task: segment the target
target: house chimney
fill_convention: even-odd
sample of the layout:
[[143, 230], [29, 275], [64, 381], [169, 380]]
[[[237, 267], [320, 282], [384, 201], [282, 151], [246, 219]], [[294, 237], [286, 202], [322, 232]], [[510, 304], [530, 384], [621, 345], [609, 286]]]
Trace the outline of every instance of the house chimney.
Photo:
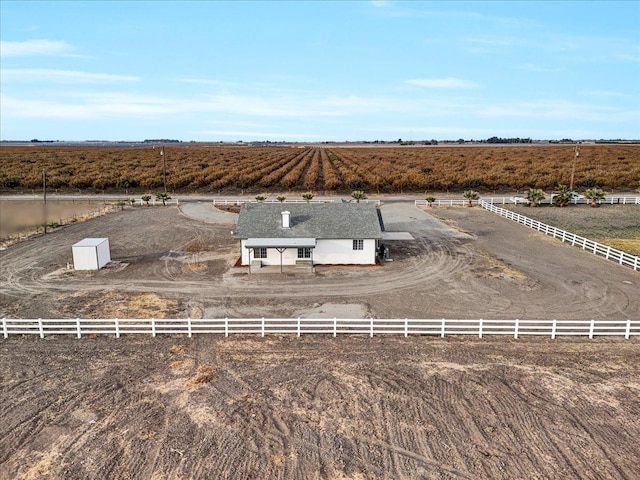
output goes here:
[[283, 211], [282, 214], [282, 228], [290, 228], [290, 212], [288, 211]]

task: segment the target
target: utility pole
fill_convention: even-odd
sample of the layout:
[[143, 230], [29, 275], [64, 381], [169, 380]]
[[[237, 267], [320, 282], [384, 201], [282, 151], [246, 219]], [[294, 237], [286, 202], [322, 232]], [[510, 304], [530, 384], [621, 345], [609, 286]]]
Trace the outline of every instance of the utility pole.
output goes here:
[[43, 217], [44, 233], [46, 236], [47, 230], [47, 210], [46, 201], [47, 203], [46, 194], [46, 169], [43, 169]]
[[165, 147], [163, 144], [161, 148], [160, 155], [162, 156], [162, 160], [163, 180], [163, 186], [165, 194], [167, 192], [166, 183], [166, 162]]
[[573, 159], [572, 166], [570, 181], [569, 189], [572, 193], [573, 191], [574, 179], [576, 163], [577, 159], [579, 156], [579, 143], [576, 143], [575, 148], [575, 154]]

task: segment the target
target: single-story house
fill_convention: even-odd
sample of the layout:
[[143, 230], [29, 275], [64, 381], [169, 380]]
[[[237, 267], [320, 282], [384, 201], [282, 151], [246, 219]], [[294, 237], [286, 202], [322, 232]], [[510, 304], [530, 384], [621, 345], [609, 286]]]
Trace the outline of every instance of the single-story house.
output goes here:
[[241, 251], [241, 264], [254, 266], [283, 265], [360, 264], [375, 264], [380, 241], [382, 237], [381, 218], [374, 203], [343, 203], [244, 203], [241, 208], [236, 229], [233, 236], [240, 241]]

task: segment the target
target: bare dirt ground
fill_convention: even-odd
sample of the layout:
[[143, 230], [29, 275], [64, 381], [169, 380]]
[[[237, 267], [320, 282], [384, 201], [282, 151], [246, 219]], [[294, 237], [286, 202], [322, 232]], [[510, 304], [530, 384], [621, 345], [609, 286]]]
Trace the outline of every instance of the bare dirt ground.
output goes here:
[[[343, 479], [544, 478], [633, 479], [640, 470], [640, 352], [638, 340], [462, 338], [328, 337], [171, 337], [75, 338], [55, 336], [41, 339], [13, 337], [0, 341], [0, 478], [44, 479], [177, 479], [198, 478], [259, 479]], [[386, 229], [412, 232], [415, 242], [388, 242], [393, 261], [376, 268], [319, 267], [316, 275], [247, 274], [246, 269], [234, 267], [240, 248], [230, 235], [233, 225], [204, 223], [182, 215], [176, 207], [128, 209], [68, 226], [0, 251], [0, 315], [8, 317], [98, 317], [351, 316], [447, 318], [640, 318], [639, 274], [474, 207], [418, 209], [410, 204], [390, 203], [382, 206]], [[67, 271], [72, 244], [85, 237], [110, 237], [112, 265], [95, 273]]]
[[640, 350], [636, 340], [536, 340], [337, 337], [223, 338], [211, 336], [192, 338], [129, 337], [120, 339], [51, 337], [45, 340], [12, 338], [0, 344], [0, 478], [25, 479], [357, 479], [634, 479], [640, 469]]
[[[393, 260], [382, 267], [317, 267], [317, 275], [275, 274], [248, 275], [246, 268], [233, 267], [239, 256], [239, 244], [230, 237], [233, 224], [202, 223], [182, 215], [175, 207], [156, 207], [125, 210], [64, 227], [50, 235], [36, 237], [0, 252], [0, 316], [21, 318], [92, 317], [109, 316], [116, 306], [130, 317], [167, 316], [190, 317], [287, 317], [322, 304], [359, 304], [367, 315], [382, 318], [608, 318], [613, 319], [640, 318], [639, 277], [638, 273], [549, 238], [478, 208], [431, 208], [427, 212], [404, 203], [390, 203], [382, 207], [387, 230], [410, 231], [416, 241], [388, 241]], [[65, 268], [72, 261], [71, 245], [86, 237], [109, 237], [113, 264], [97, 272], [76, 272]], [[138, 312], [140, 304], [147, 306]]]

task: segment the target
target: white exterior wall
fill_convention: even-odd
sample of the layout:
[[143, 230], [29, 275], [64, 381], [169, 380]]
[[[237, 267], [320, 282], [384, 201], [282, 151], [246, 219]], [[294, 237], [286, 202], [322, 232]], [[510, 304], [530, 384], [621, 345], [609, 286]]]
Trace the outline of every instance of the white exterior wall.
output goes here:
[[106, 238], [105, 241], [99, 244], [96, 249], [97, 254], [98, 270], [104, 266], [111, 261], [109, 241]]
[[[312, 258], [314, 264], [375, 264], [376, 252], [376, 239], [363, 239], [363, 250], [353, 250], [353, 239], [317, 239], [316, 249], [312, 249]], [[280, 265], [280, 253], [274, 248], [267, 248], [267, 259], [260, 259], [263, 265]], [[297, 258], [297, 248], [287, 248], [282, 255], [282, 265], [295, 265]], [[253, 250], [245, 248], [246, 240], [241, 240], [241, 245], [242, 265], [249, 265], [253, 259]]]
[[353, 239], [318, 239], [316, 248], [313, 253], [314, 264], [375, 264], [376, 252], [376, 239], [363, 239], [363, 250], [353, 250]]
[[72, 246], [73, 261], [75, 270], [97, 270], [101, 268], [111, 261], [109, 242], [106, 238], [104, 239], [86, 239]]
[[[261, 261], [263, 266], [272, 265], [278, 265], [279, 267], [281, 261], [280, 252], [274, 248], [267, 248], [267, 259], [255, 259]], [[282, 254], [282, 265], [295, 265], [297, 257], [297, 248], [287, 248]], [[254, 259], [254, 250], [245, 248], [246, 240], [241, 240], [241, 245], [242, 265], [249, 265]]]

